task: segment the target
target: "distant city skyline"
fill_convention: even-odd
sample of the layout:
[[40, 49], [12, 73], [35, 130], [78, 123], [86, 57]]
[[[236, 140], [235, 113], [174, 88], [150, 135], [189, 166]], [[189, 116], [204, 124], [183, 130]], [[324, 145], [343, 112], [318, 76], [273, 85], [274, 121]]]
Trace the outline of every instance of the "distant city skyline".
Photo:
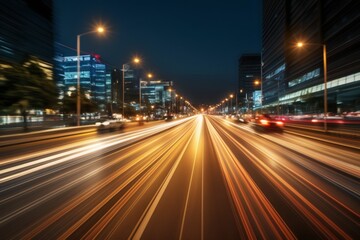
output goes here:
[[[213, 1], [197, 1], [193, 2], [181, 1], [170, 2], [164, 1], [149, 2], [145, 1], [125, 2], [110, 1], [104, 2], [95, 0], [91, 1], [54, 1], [55, 7], [55, 24], [56, 40], [59, 44], [76, 49], [76, 35], [89, 31], [98, 23], [104, 24], [106, 31], [105, 36], [88, 35], [81, 38], [81, 52], [95, 53], [99, 54], [107, 64], [119, 68], [135, 55], [141, 58], [144, 71], [153, 73], [154, 77], [165, 81], [173, 81], [176, 89], [194, 104], [214, 104], [226, 95], [236, 91], [238, 75], [238, 59], [242, 54], [259, 52], [261, 48], [261, 29], [262, 13], [261, 0], [251, 1], [224, 1], [220, 3]], [[74, 51], [69, 49], [68, 54], [76, 55]]]

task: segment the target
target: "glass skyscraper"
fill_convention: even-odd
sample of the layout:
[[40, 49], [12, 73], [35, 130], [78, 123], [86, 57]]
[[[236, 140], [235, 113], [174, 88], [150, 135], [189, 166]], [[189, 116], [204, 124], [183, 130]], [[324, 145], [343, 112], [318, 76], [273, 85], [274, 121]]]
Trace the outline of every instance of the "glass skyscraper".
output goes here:
[[37, 1], [19, 0], [12, 0], [10, 1], [1, 1], [0, 6], [0, 68], [8, 66], [10, 64], [22, 64], [30, 59], [36, 59], [36, 60], [40, 67], [46, 74], [49, 80], [53, 80], [54, 35], [53, 14], [53, 4], [52, 0], [41, 0]]
[[[106, 65], [102, 63], [100, 57], [94, 54], [95, 55], [80, 55], [80, 85], [81, 89], [85, 94], [85, 96], [97, 103], [101, 111], [105, 111], [106, 107], [106, 104], [111, 97], [111, 79], [110, 75], [107, 71]], [[78, 74], [77, 69], [77, 56], [63, 56], [62, 66], [64, 74], [63, 84], [64, 88], [64, 93], [76, 91]]]
[[[298, 1], [294, 0], [265, 0], [263, 4], [263, 46], [262, 57], [263, 67], [262, 72], [263, 106], [271, 111], [285, 114], [324, 113], [324, 88], [323, 45], [326, 45], [327, 63], [327, 92], [328, 112], [339, 114], [343, 112], [360, 110], [360, 10], [360, 1], [354, 0], [335, 1], [325, 0]], [[296, 45], [301, 40], [305, 45], [301, 48], [297, 48]]]

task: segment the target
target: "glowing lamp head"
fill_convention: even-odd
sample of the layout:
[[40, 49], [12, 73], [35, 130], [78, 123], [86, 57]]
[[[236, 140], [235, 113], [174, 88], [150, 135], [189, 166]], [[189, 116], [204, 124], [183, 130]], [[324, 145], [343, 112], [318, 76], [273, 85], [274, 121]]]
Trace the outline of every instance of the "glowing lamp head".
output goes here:
[[296, 44], [298, 45], [296, 46], [300, 48], [304, 46], [303, 42], [299, 42]]
[[134, 61], [133, 59], [134, 63], [140, 63], [140, 59], [136, 57], [135, 59], [134, 57]]
[[102, 27], [98, 27], [97, 30], [97, 32], [102, 33], [106, 30]]

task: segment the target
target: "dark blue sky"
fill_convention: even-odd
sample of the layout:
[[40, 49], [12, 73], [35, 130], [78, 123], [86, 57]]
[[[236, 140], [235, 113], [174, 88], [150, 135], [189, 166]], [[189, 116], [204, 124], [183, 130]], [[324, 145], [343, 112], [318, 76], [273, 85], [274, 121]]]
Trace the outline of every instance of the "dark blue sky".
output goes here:
[[147, 71], [151, 71], [159, 80], [174, 81], [176, 90], [195, 104], [212, 104], [217, 103], [228, 94], [236, 89], [238, 74], [238, 58], [244, 53], [253, 53], [260, 52], [261, 44], [261, 29], [262, 13], [261, 0], [224, 0], [220, 1], [204, 0], [175, 1], [117, 0], [55, 0], [55, 16], [58, 42], [76, 49], [76, 35], [89, 31], [98, 23], [103, 23], [108, 30], [105, 36], [88, 35], [81, 37], [81, 51], [99, 53], [107, 63], [120, 68], [123, 63], [130, 61], [133, 56], [138, 55], [142, 60], [142, 67]]

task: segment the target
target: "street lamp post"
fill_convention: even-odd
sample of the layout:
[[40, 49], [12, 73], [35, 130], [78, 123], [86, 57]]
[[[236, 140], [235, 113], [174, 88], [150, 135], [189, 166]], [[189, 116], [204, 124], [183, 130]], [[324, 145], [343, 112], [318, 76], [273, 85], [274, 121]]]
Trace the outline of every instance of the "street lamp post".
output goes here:
[[124, 93], [125, 93], [124, 89], [125, 85], [125, 73], [126, 69], [125, 68], [126, 64], [123, 64], [122, 67], [122, 119], [124, 120], [125, 117], [124, 112], [125, 105], [124, 103], [125, 97]]
[[233, 94], [230, 94], [229, 96], [231, 99], [231, 112], [230, 113], [234, 112], [233, 111], [233, 107], [232, 104]]
[[323, 59], [324, 77], [324, 115], [324, 131], [327, 132], [327, 113], [328, 109], [327, 94], [327, 55], [326, 46], [327, 45], [323, 44]]
[[170, 95], [170, 104], [169, 115], [172, 115], [172, 89], [171, 88], [169, 89]]
[[179, 113], [178, 112], [178, 94], [175, 94], [175, 114]]
[[[262, 115], [263, 109], [263, 64], [264, 66], [263, 61], [263, 50], [261, 50], [260, 59], [261, 62], [260, 67], [260, 81], [261, 87], [260, 85], [261, 91], [260, 105], [261, 104], [260, 112]], [[279, 92], [279, 89], [278, 90]]]
[[[324, 131], [327, 132], [327, 114], [328, 110], [327, 91], [327, 55], [326, 44], [307, 43], [306, 45], [320, 45], [322, 46], [323, 54], [323, 75], [324, 81]], [[296, 46], [300, 48], [304, 46], [304, 43], [300, 42], [298, 42]]]
[[226, 106], [227, 110], [227, 114], [229, 114], [229, 109], [228, 98], [225, 98]]
[[238, 113], [238, 91], [236, 91], [235, 98], [235, 115], [239, 114]]
[[86, 34], [96, 33], [96, 32], [100, 33], [104, 32], [104, 28], [103, 27], [99, 27], [95, 30], [80, 34], [77, 35], [77, 126], [80, 126], [81, 110], [81, 105], [80, 92], [81, 94], [80, 87], [80, 73], [81, 75], [80, 66], [80, 40], [81, 36], [88, 35]]
[[182, 103], [180, 102], [184, 99], [183, 98], [181, 95], [179, 102], [180, 108], [180, 114], [183, 114], [184, 110], [183, 112], [184, 109], [182, 108], [184, 108]]

